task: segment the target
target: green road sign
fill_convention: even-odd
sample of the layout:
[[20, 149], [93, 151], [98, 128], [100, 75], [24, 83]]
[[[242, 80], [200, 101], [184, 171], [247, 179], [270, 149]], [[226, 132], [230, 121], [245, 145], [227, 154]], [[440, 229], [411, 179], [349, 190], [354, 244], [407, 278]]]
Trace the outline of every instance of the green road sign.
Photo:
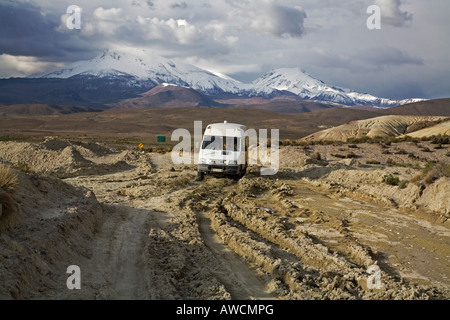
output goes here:
[[158, 142], [166, 142], [166, 137], [164, 136], [158, 136], [157, 139]]

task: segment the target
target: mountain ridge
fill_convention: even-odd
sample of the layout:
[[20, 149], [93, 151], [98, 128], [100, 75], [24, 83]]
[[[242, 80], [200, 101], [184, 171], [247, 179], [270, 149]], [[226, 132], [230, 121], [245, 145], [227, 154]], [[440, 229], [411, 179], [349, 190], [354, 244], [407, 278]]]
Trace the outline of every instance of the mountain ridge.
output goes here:
[[250, 96], [257, 95], [271, 95], [274, 90], [265, 87], [261, 88], [254, 85], [241, 83], [236, 80], [226, 79], [219, 76], [211, 72], [192, 65], [174, 61], [148, 53], [143, 50], [135, 50], [131, 53], [118, 51], [113, 51], [108, 49], [101, 54], [89, 60], [75, 62], [61, 68], [51, 71], [29, 76], [28, 78], [55, 78], [68, 79], [75, 77], [83, 76], [101, 78], [111, 78], [130, 77], [127, 84], [130, 86], [139, 86], [139, 82], [152, 82], [155, 86], [163, 83], [167, 83], [182, 86], [186, 86], [209, 95], [218, 95], [222, 93], [230, 93], [238, 95], [246, 95]]
[[[114, 83], [124, 89], [135, 90], [135, 97], [162, 83], [167, 83], [191, 88], [216, 99], [223, 99], [259, 97], [267, 99], [295, 95], [298, 99], [334, 103], [343, 106], [355, 106], [359, 105], [383, 108], [395, 106], [410, 102], [415, 102], [423, 99], [394, 100], [376, 97], [369, 94], [356, 92], [349, 89], [328, 85], [304, 72], [299, 68], [284, 68], [274, 69], [250, 83], [243, 83], [229, 77], [223, 77], [195, 66], [157, 56], [144, 50], [120, 51], [108, 49], [92, 59], [73, 63], [55, 70], [29, 76], [27, 79], [40, 79], [44, 81], [52, 79], [71, 80], [83, 82], [95, 82], [102, 79], [106, 82]], [[91, 90], [95, 85], [83, 89]]]
[[359, 93], [346, 88], [328, 85], [322, 81], [315, 78], [299, 68], [283, 68], [273, 69], [252, 82], [259, 86], [267, 86], [274, 89], [281, 90], [285, 90], [293, 93], [306, 100], [321, 101], [331, 101], [349, 106], [354, 106], [359, 105], [368, 106], [389, 107], [406, 104], [407, 103], [423, 101], [425, 99], [419, 99], [413, 98], [401, 100], [395, 100], [383, 98], [379, 98], [366, 93]]

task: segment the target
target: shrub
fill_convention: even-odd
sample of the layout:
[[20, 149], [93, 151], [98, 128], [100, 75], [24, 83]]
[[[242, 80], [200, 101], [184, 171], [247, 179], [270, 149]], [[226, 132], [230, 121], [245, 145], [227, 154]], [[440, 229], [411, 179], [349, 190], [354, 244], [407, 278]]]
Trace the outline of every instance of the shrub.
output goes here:
[[16, 174], [11, 167], [0, 164], [0, 220], [4, 220], [6, 218], [17, 215], [18, 211], [17, 205], [12, 195], [16, 189], [18, 185], [18, 179]]
[[440, 135], [432, 137], [431, 142], [433, 144], [450, 144], [450, 136], [445, 135], [443, 136]]
[[422, 170], [422, 172], [415, 176], [411, 181], [414, 182], [419, 183], [417, 182], [423, 181], [426, 185], [430, 185], [431, 184], [435, 181], [442, 177], [450, 177], [450, 164], [436, 164], [432, 162], [428, 162]]
[[3, 191], [10, 193], [14, 192], [18, 184], [18, 180], [17, 175], [11, 167], [4, 165], [0, 164], [0, 189], [3, 189]]
[[395, 177], [391, 175], [384, 177], [384, 183], [385, 183], [392, 186], [397, 186], [402, 189], [406, 188], [408, 181], [404, 180], [401, 180], [397, 177]]
[[384, 183], [388, 184], [389, 185], [396, 186], [398, 185], [400, 181], [398, 177], [395, 177], [391, 175], [384, 177]]
[[404, 180], [400, 180], [398, 184], [399, 188], [403, 189], [406, 188], [406, 187], [408, 183], [408, 181]]

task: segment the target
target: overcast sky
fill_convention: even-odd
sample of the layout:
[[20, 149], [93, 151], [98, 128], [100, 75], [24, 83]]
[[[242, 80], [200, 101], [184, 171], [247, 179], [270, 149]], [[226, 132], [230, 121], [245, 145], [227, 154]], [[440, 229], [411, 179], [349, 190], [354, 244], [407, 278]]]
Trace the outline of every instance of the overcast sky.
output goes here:
[[[244, 82], [250, 82], [271, 69], [282, 67], [298, 67], [328, 84], [345, 87], [387, 98], [398, 99], [418, 97], [423, 98], [439, 98], [450, 97], [450, 0], [287, 0], [283, 1], [261, 0], [217, 0], [213, 1], [195, 0], [111, 0], [107, 1], [89, 0], [46, 0], [24, 1], [0, 0], [0, 78], [23, 76], [53, 69], [74, 61], [90, 59], [106, 48], [127, 47], [145, 48], [165, 57], [186, 62], [211, 71], [225, 74]], [[81, 8], [81, 30], [67, 28], [67, 7], [74, 4]], [[366, 23], [370, 16], [366, 11], [371, 4], [381, 7], [381, 29], [369, 30]]]

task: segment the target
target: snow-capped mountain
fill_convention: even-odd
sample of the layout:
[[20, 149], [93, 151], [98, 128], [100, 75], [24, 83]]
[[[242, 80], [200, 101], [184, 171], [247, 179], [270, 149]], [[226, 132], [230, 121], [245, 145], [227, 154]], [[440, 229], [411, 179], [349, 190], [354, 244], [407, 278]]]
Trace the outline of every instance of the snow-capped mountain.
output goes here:
[[108, 95], [115, 98], [128, 98], [138, 95], [164, 83], [191, 88], [212, 97], [253, 97], [272, 98], [278, 96], [288, 96], [301, 100], [310, 100], [342, 105], [346, 106], [361, 105], [380, 107], [389, 107], [412, 102], [422, 101], [423, 99], [394, 100], [379, 98], [369, 94], [360, 93], [347, 89], [328, 85], [302, 71], [298, 68], [285, 68], [275, 69], [259, 78], [250, 84], [240, 82], [234, 79], [216, 74], [189, 64], [173, 61], [153, 54], [144, 50], [134, 49], [107, 50], [90, 60], [76, 62], [56, 70], [30, 76], [28, 78], [52, 81], [57, 78], [67, 81], [70, 85], [58, 84], [63, 88], [57, 90], [64, 91], [63, 95], [74, 97], [80, 101], [87, 101], [93, 96], [100, 94], [105, 95], [103, 101], [108, 101]]
[[414, 102], [422, 101], [423, 99], [394, 100], [379, 98], [369, 94], [359, 93], [349, 89], [332, 86], [326, 84], [322, 81], [315, 78], [298, 68], [281, 68], [273, 70], [254, 81], [253, 84], [260, 87], [264, 86], [279, 90], [284, 90], [294, 93], [303, 99], [311, 100], [326, 101], [346, 105], [365, 105], [383, 107], [389, 107]]
[[215, 95], [226, 93], [230, 93], [235, 95], [256, 96], [266, 96], [271, 94], [274, 90], [268, 87], [261, 87], [251, 84], [245, 84], [231, 78], [225, 79], [205, 70], [192, 65], [173, 61], [150, 53], [143, 50], [124, 51], [110, 50], [106, 50], [96, 57], [90, 60], [76, 62], [56, 70], [44, 73], [29, 76], [29, 78], [55, 78], [68, 79], [74, 77], [90, 77], [112, 79], [122, 78], [126, 85], [132, 87], [140, 86], [144, 83], [147, 87], [149, 83], [154, 83], [154, 86], [165, 83], [188, 87], [206, 94]]

